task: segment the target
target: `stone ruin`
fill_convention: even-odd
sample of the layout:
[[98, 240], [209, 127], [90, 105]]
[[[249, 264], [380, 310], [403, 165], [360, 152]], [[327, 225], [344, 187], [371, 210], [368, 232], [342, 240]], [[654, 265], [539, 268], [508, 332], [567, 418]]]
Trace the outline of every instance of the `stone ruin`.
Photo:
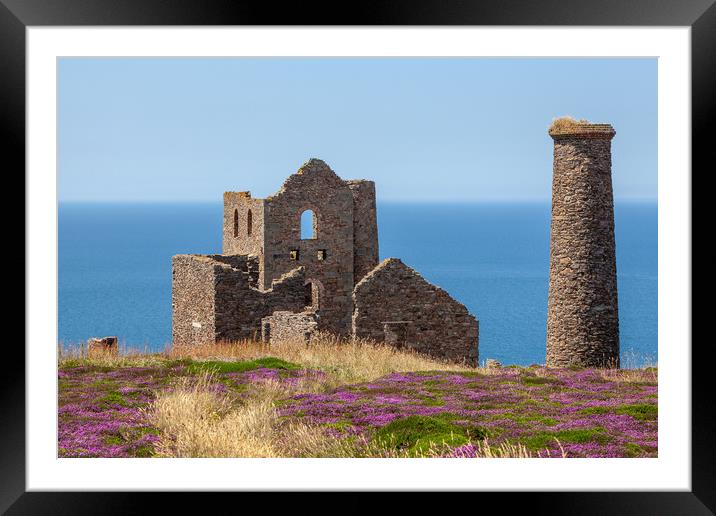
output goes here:
[[[379, 263], [375, 187], [371, 180], [343, 180], [321, 160], [311, 159], [286, 180], [278, 193], [264, 199], [252, 198], [249, 192], [225, 192], [222, 255], [175, 255], [172, 260], [172, 332], [174, 345], [191, 345], [209, 342], [261, 339], [268, 342], [299, 338], [308, 341], [315, 332], [327, 332], [346, 338], [366, 338], [437, 357], [476, 366], [478, 362], [478, 321], [465, 307], [398, 259], [390, 258]], [[302, 235], [301, 219], [312, 216], [312, 231]]]
[[100, 337], [93, 337], [87, 340], [87, 354], [89, 358], [114, 357], [119, 355], [118, 346], [118, 339], [116, 336]]
[[619, 367], [619, 330], [612, 180], [611, 175], [611, 141], [616, 133], [610, 124], [597, 124], [565, 118], [555, 120], [549, 131], [554, 143], [552, 205], [547, 334], [547, 365], [560, 367], [574, 365], [589, 367]]

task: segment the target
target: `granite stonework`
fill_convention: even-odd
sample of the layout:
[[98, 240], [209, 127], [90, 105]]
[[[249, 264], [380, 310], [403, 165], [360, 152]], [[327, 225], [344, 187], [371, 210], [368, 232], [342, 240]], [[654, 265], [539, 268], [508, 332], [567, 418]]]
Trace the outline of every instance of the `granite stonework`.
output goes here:
[[294, 313], [286, 311], [277, 311], [270, 316], [262, 318], [262, 341], [270, 343], [272, 339], [276, 342], [297, 341], [301, 341], [308, 342], [313, 334], [317, 331], [318, 326], [316, 313], [312, 311], [307, 311], [298, 313]]
[[99, 338], [95, 337], [88, 339], [87, 344], [88, 358], [94, 358], [109, 357], [118, 356], [119, 353], [118, 348], [118, 338], [115, 336], [111, 336], [107, 337], [103, 337]]
[[[349, 187], [323, 161], [311, 160], [285, 181], [279, 192], [266, 199], [266, 214], [263, 269], [267, 278], [273, 278], [299, 265], [305, 266], [307, 282], [316, 284], [317, 302], [317, 313], [319, 317], [319, 329], [346, 336], [350, 334], [351, 296], [354, 284], [353, 196]], [[301, 238], [301, 214], [307, 210], [313, 211], [315, 238]], [[297, 259], [291, 259], [290, 250], [298, 251]], [[325, 251], [325, 259], [319, 259], [318, 251]]]
[[[462, 305], [454, 301], [443, 291], [423, 281], [405, 281], [404, 287], [388, 289], [395, 297], [385, 294], [379, 299], [382, 304], [378, 332], [372, 322], [365, 328], [367, 308], [361, 295], [355, 296], [356, 285], [373, 276], [364, 288], [367, 296], [371, 285], [390, 282], [384, 271], [375, 276], [379, 258], [375, 184], [366, 180], [342, 180], [323, 160], [311, 159], [288, 178], [277, 193], [264, 199], [256, 199], [246, 192], [225, 192], [222, 255], [178, 255], [173, 258], [173, 336], [175, 344], [182, 344], [250, 338], [278, 341], [285, 336], [305, 336], [320, 331], [347, 337], [368, 335], [397, 347], [406, 346], [437, 356], [477, 363], [477, 322]], [[313, 234], [301, 235], [301, 216], [308, 209], [313, 213]], [[401, 327], [402, 312], [411, 316], [409, 327]], [[404, 307], [406, 303], [428, 303], [424, 306]], [[356, 298], [363, 310], [356, 318]], [[404, 281], [398, 274], [395, 281]]]
[[369, 273], [356, 285], [353, 295], [354, 310], [353, 315], [353, 333], [357, 337], [390, 343], [400, 348], [409, 349], [432, 356], [458, 362], [463, 361], [476, 367], [478, 360], [478, 320], [468, 312], [466, 307], [452, 298], [447, 292], [425, 280], [421, 275], [398, 259], [391, 258], [385, 260]]
[[353, 254], [354, 270], [354, 282], [357, 283], [379, 263], [378, 245], [378, 235], [375, 185], [372, 181], [358, 180], [345, 181], [353, 196], [353, 232], [354, 250]]
[[248, 339], [260, 339], [262, 333], [261, 319], [278, 310], [299, 311], [305, 309], [305, 270], [300, 266], [272, 282], [271, 288], [263, 290], [255, 287], [259, 271], [254, 267], [257, 257], [241, 255], [175, 255], [173, 259], [173, 290], [173, 344], [178, 345], [190, 345], [204, 342], [233, 341]]
[[611, 176], [611, 140], [616, 133], [610, 125], [579, 122], [549, 131], [554, 143], [550, 263], [547, 333], [547, 366], [619, 367], [619, 337], [612, 181]]

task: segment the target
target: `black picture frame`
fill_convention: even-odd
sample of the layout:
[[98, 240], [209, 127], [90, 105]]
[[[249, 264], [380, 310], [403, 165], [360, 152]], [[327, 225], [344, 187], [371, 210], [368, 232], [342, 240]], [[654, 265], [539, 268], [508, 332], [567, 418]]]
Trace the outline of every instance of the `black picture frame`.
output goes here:
[[[484, 0], [404, 0], [380, 3], [296, 2], [280, 6], [267, 2], [207, 0], [0, 0], [0, 121], [4, 177], [25, 177], [25, 30], [27, 26], [210, 25], [418, 25], [687, 26], [692, 28], [692, 169], [710, 173], [712, 143], [708, 129], [714, 118], [714, 99], [716, 95], [716, 0], [570, 0]], [[716, 489], [713, 404], [711, 399], [710, 342], [699, 342], [692, 349], [692, 492], [480, 493], [478, 511], [488, 498], [511, 510], [525, 503], [532, 513], [571, 514], [712, 514], [716, 508]], [[15, 340], [8, 337], [3, 355], [5, 364], [2, 377], [0, 431], [0, 510], [12, 514], [83, 514], [142, 513], [151, 510], [150, 499], [161, 495], [161, 510], [189, 509], [194, 503], [205, 505], [206, 495], [199, 495], [203, 502], [186, 494], [25, 492], [25, 353]], [[345, 510], [362, 504], [343, 504]], [[25, 241], [25, 234], [13, 241]], [[691, 343], [672, 343], [685, 347]]]

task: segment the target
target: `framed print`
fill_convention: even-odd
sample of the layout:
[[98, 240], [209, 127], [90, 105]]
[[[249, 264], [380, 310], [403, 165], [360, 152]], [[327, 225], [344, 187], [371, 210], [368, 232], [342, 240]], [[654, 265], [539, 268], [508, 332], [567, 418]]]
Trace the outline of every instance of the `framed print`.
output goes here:
[[511, 490], [538, 512], [709, 514], [716, 505], [707, 346], [691, 343], [691, 168], [706, 167], [708, 126], [713, 109], [716, 9], [710, 1], [663, 4], [557, 3], [400, 3], [357, 11], [349, 18], [315, 6], [273, 11], [253, 4], [28, 2], [3, 0], [0, 9], [4, 79], [0, 85], [8, 170], [24, 170], [26, 201], [25, 351], [10, 347], [5, 385], [1, 507], [10, 513], [140, 511], [147, 498], [117, 491], [473, 491], [494, 497]]

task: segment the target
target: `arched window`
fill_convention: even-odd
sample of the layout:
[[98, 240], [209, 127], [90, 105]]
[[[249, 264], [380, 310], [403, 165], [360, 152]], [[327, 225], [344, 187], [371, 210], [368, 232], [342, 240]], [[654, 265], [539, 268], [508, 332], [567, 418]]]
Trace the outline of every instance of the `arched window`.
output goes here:
[[234, 211], [234, 227], [233, 231], [234, 237], [238, 237], [239, 225], [239, 220], [238, 211], [236, 208]]
[[249, 208], [247, 215], [247, 235], [251, 236], [252, 230], [252, 212]]
[[301, 231], [301, 240], [310, 239], [316, 239], [316, 233], [317, 225], [315, 216], [313, 210], [305, 210], [301, 215], [300, 227]]

